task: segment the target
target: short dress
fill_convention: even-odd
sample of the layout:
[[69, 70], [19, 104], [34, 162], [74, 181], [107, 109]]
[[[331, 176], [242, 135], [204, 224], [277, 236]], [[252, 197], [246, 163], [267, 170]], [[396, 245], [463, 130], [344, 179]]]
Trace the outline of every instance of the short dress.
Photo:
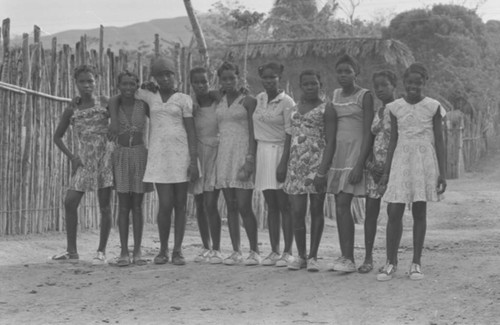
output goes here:
[[[371, 132], [375, 137], [373, 147], [373, 159], [368, 163], [380, 170], [383, 170], [386, 162], [389, 143], [390, 142], [391, 126], [390, 114], [388, 109], [384, 109], [382, 119], [379, 113], [382, 108], [381, 106], [376, 113], [371, 128]], [[383, 193], [369, 170], [366, 174], [366, 193], [369, 198], [378, 199], [382, 197]]]
[[206, 107], [200, 107], [196, 104], [193, 111], [197, 140], [197, 144], [198, 158], [201, 166], [200, 171], [201, 176], [197, 180], [190, 184], [190, 192], [195, 195], [201, 194], [204, 192], [212, 192], [215, 188], [215, 166], [217, 157], [217, 153], [219, 141], [216, 111], [216, 103]]
[[384, 201], [392, 203], [409, 203], [421, 201], [438, 201], [437, 186], [437, 179], [439, 175], [438, 161], [434, 144], [433, 118], [438, 111], [444, 117], [445, 111], [437, 100], [426, 97], [416, 104], [411, 104], [402, 98], [388, 104], [387, 108], [397, 120], [398, 130], [398, 140], [392, 162], [387, 190], [384, 196]]
[[249, 145], [249, 131], [247, 110], [243, 105], [243, 101], [246, 95], [240, 95], [229, 107], [226, 96], [223, 97], [216, 107], [216, 111], [219, 133], [219, 141], [218, 152], [216, 162], [216, 189], [229, 188], [254, 189], [254, 175], [251, 175], [249, 179], [243, 181], [238, 178], [238, 173], [245, 163]]
[[288, 194], [292, 195], [309, 194], [319, 194], [313, 184], [313, 181], [320, 165], [326, 144], [324, 118], [326, 103], [323, 103], [310, 111], [304, 114], [299, 113], [298, 106], [293, 107], [290, 119], [291, 126], [290, 130], [291, 140], [290, 154], [288, 164], [287, 174], [284, 186], [284, 191]]
[[285, 139], [286, 139], [286, 130], [290, 130], [290, 115], [292, 107], [295, 106], [293, 99], [284, 92], [281, 92], [269, 102], [267, 92], [262, 92], [256, 96], [257, 104], [253, 117], [254, 133], [257, 143], [256, 164], [255, 187], [258, 190], [273, 190], [282, 189], [283, 183], [278, 182], [276, 178], [276, 171], [282, 157]]
[[349, 96], [345, 97], [341, 96], [342, 89], [335, 89], [333, 97], [333, 105], [337, 115], [337, 126], [336, 149], [328, 175], [327, 189], [327, 193], [338, 194], [341, 192], [352, 194], [355, 196], [362, 197], [366, 195], [365, 172], [360, 182], [354, 185], [349, 182], [349, 175], [357, 163], [359, 158], [363, 137], [363, 110], [362, 105], [364, 96], [369, 90], [365, 89], [361, 89]]
[[[143, 182], [144, 175], [146, 167], [148, 150], [144, 144], [129, 146], [124, 146], [117, 144], [113, 154], [113, 171], [116, 191], [120, 193], [144, 193], [153, 191], [153, 184]], [[145, 130], [146, 120], [145, 102], [136, 99], [130, 120], [119, 106], [118, 111], [119, 135], [128, 133], [131, 137], [136, 136], [143, 136]]]
[[180, 93], [175, 93], [164, 103], [159, 93], [153, 93], [146, 90], [139, 89], [136, 94], [136, 99], [142, 100], [148, 104], [150, 108], [150, 123], [149, 146], [146, 169], [143, 181], [146, 182], [167, 184], [188, 182], [188, 170], [190, 163], [190, 159], [187, 136], [187, 132], [184, 125], [184, 118], [192, 117], [192, 99], [188, 95]]
[[94, 191], [99, 189], [113, 186], [113, 177], [111, 157], [114, 145], [108, 141], [109, 113], [106, 108], [97, 105], [93, 107], [82, 109], [75, 109], [70, 119], [70, 122], [73, 128], [74, 142], [76, 151], [83, 164], [71, 178], [69, 189], [74, 191], [85, 192]]

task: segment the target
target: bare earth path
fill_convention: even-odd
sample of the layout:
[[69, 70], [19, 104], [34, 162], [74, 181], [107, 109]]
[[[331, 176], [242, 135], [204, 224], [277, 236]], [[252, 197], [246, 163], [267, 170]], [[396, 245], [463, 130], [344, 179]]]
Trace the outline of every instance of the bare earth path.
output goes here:
[[[346, 275], [326, 271], [328, 265], [339, 253], [337, 231], [333, 221], [328, 220], [319, 253], [322, 271], [314, 274], [303, 271], [294, 272], [271, 267], [217, 266], [189, 262], [185, 267], [148, 265], [122, 268], [112, 266], [94, 267], [89, 262], [97, 242], [97, 233], [90, 232], [79, 234], [80, 263], [55, 263], [47, 261], [47, 257], [62, 250], [65, 242], [64, 233], [0, 238], [0, 324], [11, 324], [241, 324], [499, 324], [500, 316], [500, 157], [498, 152], [484, 161], [475, 173], [469, 173], [459, 180], [450, 181], [444, 202], [429, 204], [428, 229], [422, 267], [427, 277], [421, 282], [411, 282], [406, 275], [411, 259], [411, 215], [406, 216], [399, 268], [396, 278], [389, 282], [380, 283], [375, 280], [375, 273]], [[190, 262], [200, 247], [195, 222], [191, 221], [186, 235], [184, 253]], [[375, 253], [376, 269], [384, 263], [385, 221], [383, 216], [377, 236]], [[159, 245], [156, 229], [148, 226], [145, 232], [144, 251], [151, 260]], [[361, 262], [364, 253], [362, 227], [356, 226], [356, 259]], [[108, 258], [119, 254], [118, 233], [113, 229], [108, 248]], [[263, 255], [269, 253], [268, 233], [262, 231], [259, 235]], [[230, 243], [226, 225], [223, 234], [223, 253], [229, 253]], [[243, 250], [249, 248], [242, 230]]]

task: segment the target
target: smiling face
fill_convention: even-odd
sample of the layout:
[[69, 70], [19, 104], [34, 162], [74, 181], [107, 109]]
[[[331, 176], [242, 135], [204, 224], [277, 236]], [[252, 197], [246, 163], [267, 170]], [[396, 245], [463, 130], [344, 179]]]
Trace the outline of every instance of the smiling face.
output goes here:
[[132, 98], [134, 97], [135, 93], [139, 86], [136, 77], [132, 76], [125, 75], [121, 77], [120, 82], [118, 86], [120, 92], [123, 97]]
[[267, 68], [262, 71], [262, 72], [260, 76], [263, 87], [267, 92], [274, 92], [278, 91], [279, 85], [280, 76], [273, 70], [275, 69]]
[[341, 63], [337, 65], [336, 70], [337, 79], [341, 87], [345, 87], [352, 86], [354, 83], [356, 75], [354, 68], [349, 64], [347, 63]]
[[199, 96], [200, 95], [204, 95], [208, 94], [209, 90], [209, 85], [207, 73], [201, 72], [199, 73], [194, 73], [192, 76], [191, 81], [191, 85], [195, 94], [195, 95]]
[[232, 92], [236, 91], [237, 87], [238, 76], [237, 75], [234, 70], [224, 70], [220, 75], [219, 80], [220, 78], [220, 83], [222, 87], [222, 90], [228, 92]]
[[303, 98], [306, 99], [315, 99], [319, 98], [319, 93], [321, 86], [321, 84], [319, 80], [316, 75], [308, 74], [301, 76], [300, 85], [300, 87], [303, 93]]
[[160, 88], [160, 90], [170, 90], [174, 89], [176, 84], [175, 75], [172, 71], [166, 70], [164, 70], [155, 75], [154, 77]]
[[378, 76], [373, 79], [375, 93], [378, 99], [382, 101], [383, 103], [387, 103], [391, 101], [394, 97], [394, 91], [395, 87], [394, 87], [386, 76]]
[[422, 91], [425, 85], [425, 80], [423, 76], [419, 73], [411, 72], [405, 78], [403, 83], [405, 88], [406, 94], [407, 99], [411, 101], [418, 101], [421, 99], [422, 95]]
[[90, 96], [93, 94], [95, 87], [95, 79], [94, 75], [90, 72], [80, 72], [76, 77], [76, 85], [80, 95], [83, 96]]

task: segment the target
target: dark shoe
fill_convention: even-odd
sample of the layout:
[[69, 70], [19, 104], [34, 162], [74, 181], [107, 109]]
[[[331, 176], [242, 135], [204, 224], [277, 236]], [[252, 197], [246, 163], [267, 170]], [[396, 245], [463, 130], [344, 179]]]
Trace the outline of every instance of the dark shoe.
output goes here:
[[163, 265], [161, 264], [166, 264], [169, 260], [168, 255], [157, 255], [154, 259], [154, 264]]
[[373, 264], [371, 263], [364, 263], [358, 268], [358, 272], [363, 274], [371, 272], [373, 269]]
[[182, 252], [173, 252], [172, 257], [172, 264], [177, 265], [184, 265], [186, 264], [185, 259], [182, 254]]

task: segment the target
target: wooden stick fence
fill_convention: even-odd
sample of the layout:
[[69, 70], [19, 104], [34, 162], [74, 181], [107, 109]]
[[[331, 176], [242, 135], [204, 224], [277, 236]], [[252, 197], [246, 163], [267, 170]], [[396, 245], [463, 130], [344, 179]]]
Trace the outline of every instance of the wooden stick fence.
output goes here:
[[[142, 82], [149, 77], [149, 59], [160, 55], [159, 35], [154, 36], [154, 52], [146, 55], [140, 53], [133, 57], [121, 50], [116, 54], [110, 49], [105, 50], [103, 46], [104, 29], [101, 25], [98, 49], [88, 49], [86, 35], [72, 48], [66, 44], [59, 46], [55, 37], [51, 40], [50, 49], [45, 49], [40, 39], [40, 28], [34, 26], [34, 38], [31, 44], [28, 33], [22, 35], [22, 47], [12, 47], [10, 43], [10, 19], [5, 19], [2, 24], [3, 54], [0, 81], [0, 236], [7, 235], [36, 233], [65, 230], [64, 211], [64, 195], [69, 184], [70, 168], [69, 161], [54, 144], [52, 138], [58, 122], [69, 100], [76, 95], [72, 73], [75, 67], [81, 64], [91, 64], [98, 68], [97, 90], [99, 96], [108, 96], [116, 94], [117, 75], [125, 69], [137, 73]], [[100, 215], [95, 193], [87, 193], [82, 200], [79, 210], [79, 229], [99, 228]], [[193, 65], [193, 58], [190, 50], [176, 45], [173, 51], [180, 81], [181, 91], [191, 93], [187, 80], [188, 72]], [[253, 200], [253, 206], [261, 227], [267, 226], [267, 208], [261, 193], [255, 192]], [[145, 196], [144, 213], [146, 223], [155, 223], [157, 201], [155, 192]], [[334, 216], [334, 197], [328, 196], [325, 206], [326, 217]], [[73, 135], [70, 127], [64, 141], [71, 150], [75, 149]], [[361, 200], [354, 205], [354, 212], [359, 216], [364, 215], [364, 206]], [[191, 218], [195, 212], [194, 199], [188, 196], [188, 213]], [[219, 208], [222, 218], [226, 216], [225, 202], [220, 195]], [[114, 196], [112, 200], [114, 222], [116, 223], [117, 201]]]

